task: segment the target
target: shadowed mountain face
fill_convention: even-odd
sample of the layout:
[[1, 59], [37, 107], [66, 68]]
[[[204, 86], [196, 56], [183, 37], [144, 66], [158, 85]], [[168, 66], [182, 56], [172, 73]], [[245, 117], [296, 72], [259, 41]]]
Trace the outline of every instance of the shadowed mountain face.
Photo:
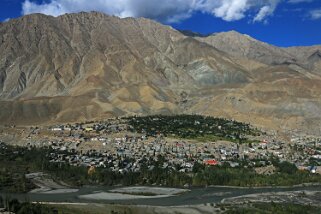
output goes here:
[[272, 46], [236, 32], [231, 32], [212, 35], [207, 37], [187, 36], [169, 27], [147, 19], [120, 18], [108, 16], [100, 13], [88, 13], [68, 14], [56, 18], [38, 14], [30, 15], [0, 24], [0, 123], [31, 124], [69, 122], [98, 119], [131, 114], [172, 113], [195, 113], [233, 118], [273, 128], [308, 128], [305, 124], [318, 125], [321, 113], [321, 93], [320, 50], [316, 47], [284, 49]]

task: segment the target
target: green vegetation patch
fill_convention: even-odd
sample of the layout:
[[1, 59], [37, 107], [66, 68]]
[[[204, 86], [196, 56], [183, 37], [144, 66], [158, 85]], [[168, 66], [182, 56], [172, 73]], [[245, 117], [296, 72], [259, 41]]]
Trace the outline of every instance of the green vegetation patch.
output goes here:
[[252, 127], [248, 124], [226, 119], [220, 118], [209, 117], [197, 115], [179, 115], [171, 116], [157, 115], [152, 116], [138, 117], [131, 117], [127, 118], [128, 124], [132, 126], [131, 131], [135, 132], [144, 133], [148, 136], [155, 136], [159, 134], [162, 134], [167, 137], [174, 137], [188, 139], [195, 139], [201, 141], [206, 141], [227, 140], [239, 143], [245, 143], [247, 139], [245, 136], [255, 136], [260, 135], [260, 131]]
[[241, 206], [227, 207], [222, 206], [221, 209], [224, 210], [226, 209], [225, 214], [254, 214], [252, 213], [259, 214], [302, 214], [307, 213], [312, 214], [316, 214], [320, 213], [320, 207], [309, 205], [304, 205], [288, 203], [275, 203], [271, 202], [273, 203], [259, 203], [249, 204]]

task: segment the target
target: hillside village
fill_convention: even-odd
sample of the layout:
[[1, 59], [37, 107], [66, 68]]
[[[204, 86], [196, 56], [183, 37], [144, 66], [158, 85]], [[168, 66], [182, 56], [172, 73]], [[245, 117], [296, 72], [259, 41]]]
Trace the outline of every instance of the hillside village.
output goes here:
[[[139, 172], [143, 164], [147, 164], [149, 169], [153, 169], [153, 163], [160, 158], [164, 158], [163, 169], [173, 169], [187, 173], [192, 171], [195, 163], [207, 165], [226, 165], [230, 167], [253, 167], [258, 174], [275, 174], [275, 168], [271, 162], [271, 158], [277, 158], [281, 161], [287, 161], [293, 163], [301, 170], [306, 170], [312, 173], [321, 173], [321, 167], [319, 167], [321, 160], [321, 139], [310, 137], [293, 137], [290, 143], [278, 140], [275, 136], [254, 131], [246, 125], [242, 128], [247, 133], [239, 133], [236, 137], [232, 134], [215, 138], [209, 136], [201, 138], [197, 135], [190, 139], [178, 137], [182, 131], [167, 130], [162, 133], [150, 124], [147, 125], [154, 132], [143, 130], [137, 125], [141, 129], [137, 132], [132, 124], [134, 118], [121, 118], [102, 122], [92, 122], [81, 124], [58, 125], [47, 127], [13, 128], [21, 132], [15, 134], [22, 138], [19, 142], [28, 147], [43, 147], [52, 149], [47, 159], [54, 163], [67, 163], [74, 166], [105, 168], [118, 173]], [[189, 133], [203, 125], [200, 119], [191, 121]], [[1, 140], [9, 139], [13, 129], [8, 127], [1, 132]], [[165, 118], [159, 116], [155, 116], [150, 120], [154, 122]], [[216, 125], [218, 130], [227, 130], [227, 126]], [[174, 121], [179, 121], [183, 118], [177, 117]], [[242, 140], [235, 140], [242, 135]], [[256, 136], [245, 135], [250, 133]], [[230, 120], [229, 125], [233, 124]]]

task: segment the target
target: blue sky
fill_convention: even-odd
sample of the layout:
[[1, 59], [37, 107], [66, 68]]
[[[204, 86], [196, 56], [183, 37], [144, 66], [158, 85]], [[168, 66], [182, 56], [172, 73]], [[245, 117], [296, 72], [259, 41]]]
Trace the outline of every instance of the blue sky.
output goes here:
[[205, 34], [233, 30], [246, 34], [265, 42], [279, 46], [287, 47], [290, 46], [301, 46], [321, 44], [321, 0], [76, 0], [0, 0], [0, 21], [4, 21], [11, 18], [16, 18], [23, 15], [38, 12], [55, 16], [70, 12], [89, 11], [95, 10], [122, 17], [144, 17], [149, 18], [171, 25], [175, 28], [180, 29], [189, 30]]

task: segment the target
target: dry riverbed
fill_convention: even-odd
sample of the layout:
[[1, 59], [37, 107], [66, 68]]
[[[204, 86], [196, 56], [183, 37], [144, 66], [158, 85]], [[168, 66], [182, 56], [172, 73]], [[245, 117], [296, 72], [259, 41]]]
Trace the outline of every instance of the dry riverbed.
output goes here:
[[285, 191], [283, 192], [275, 192], [261, 193], [244, 195], [236, 197], [232, 197], [228, 198], [222, 200], [222, 203], [229, 204], [233, 204], [254, 203], [268, 203], [272, 202], [279, 203], [291, 203], [305, 205], [309, 204], [320, 205], [321, 195], [321, 191]]
[[49, 178], [47, 174], [40, 172], [36, 172], [38, 173], [33, 173], [27, 174], [25, 175], [27, 179], [30, 179], [38, 188], [35, 189], [30, 191], [30, 193], [47, 194], [56, 194], [73, 193], [78, 191], [78, 189], [69, 188], [68, 185], [61, 183], [63, 182], [58, 183], [56, 182], [50, 178]]
[[184, 189], [172, 188], [152, 187], [140, 186], [130, 187], [119, 188], [104, 192], [99, 192], [91, 194], [84, 195], [78, 196], [80, 199], [95, 200], [120, 200], [141, 199], [145, 199], [160, 198], [176, 196], [187, 192], [191, 190]]

